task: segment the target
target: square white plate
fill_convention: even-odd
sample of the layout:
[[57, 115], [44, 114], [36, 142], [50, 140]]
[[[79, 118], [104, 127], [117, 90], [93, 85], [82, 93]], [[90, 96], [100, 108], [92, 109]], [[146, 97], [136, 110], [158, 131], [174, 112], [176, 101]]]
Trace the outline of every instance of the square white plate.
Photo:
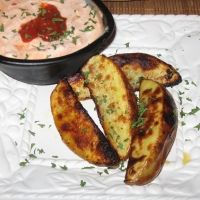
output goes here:
[[[200, 180], [200, 64], [200, 16], [175, 16], [171, 15], [167, 16], [163, 15], [154, 16], [128, 15], [114, 15], [117, 26], [117, 34], [115, 40], [103, 53], [107, 55], [111, 55], [116, 53], [135, 52], [142, 52], [154, 55], [175, 66], [179, 71], [183, 79], [182, 83], [172, 88], [167, 88], [172, 94], [176, 102], [179, 113], [179, 126], [176, 140], [160, 175], [150, 184], [143, 186], [128, 186], [123, 183], [125, 173], [124, 171], [126, 164], [117, 169], [111, 169], [96, 167], [82, 160], [68, 149], [62, 142], [53, 122], [50, 107], [50, 95], [55, 85], [47, 86], [40, 86], [30, 85], [16, 81], [4, 74], [0, 72], [0, 199], [74, 199], [132, 199], [199, 199], [200, 192], [199, 188]], [[82, 102], [89, 113], [100, 127], [100, 124], [92, 100]]]

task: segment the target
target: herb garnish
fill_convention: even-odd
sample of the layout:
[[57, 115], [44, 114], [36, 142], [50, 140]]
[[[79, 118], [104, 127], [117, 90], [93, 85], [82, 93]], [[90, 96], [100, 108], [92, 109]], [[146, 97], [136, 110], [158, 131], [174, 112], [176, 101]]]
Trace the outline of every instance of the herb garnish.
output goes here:
[[145, 118], [143, 116], [144, 114], [147, 110], [146, 106], [143, 102], [139, 102], [138, 109], [138, 116], [136, 121], [134, 123], [133, 121], [132, 128], [136, 128], [142, 126], [144, 124], [144, 120]]
[[68, 168], [65, 164], [64, 166], [60, 166], [61, 169], [63, 170], [67, 170]]
[[1, 24], [0, 27], [0, 32], [4, 32], [4, 24]]
[[86, 185], [86, 182], [82, 180], [80, 182], [80, 186], [83, 187]]
[[95, 29], [93, 25], [88, 25], [90, 26], [86, 26], [83, 30], [79, 30], [82, 32], [89, 32]]
[[25, 108], [24, 108], [21, 113], [17, 113], [18, 116], [19, 114], [19, 119], [21, 120], [25, 118], [25, 113], [27, 109]]
[[83, 167], [80, 169], [94, 169], [96, 167], [92, 166], [87, 166], [89, 167]]
[[20, 162], [19, 165], [24, 167], [25, 166], [30, 162], [26, 159], [25, 160], [25, 161]]
[[55, 163], [51, 163], [51, 167], [54, 168], [56, 168], [56, 164]]
[[126, 48], [129, 48], [130, 46], [130, 42], [128, 42], [124, 44]]
[[198, 124], [193, 128], [196, 128], [199, 132], [200, 128], [200, 123]]

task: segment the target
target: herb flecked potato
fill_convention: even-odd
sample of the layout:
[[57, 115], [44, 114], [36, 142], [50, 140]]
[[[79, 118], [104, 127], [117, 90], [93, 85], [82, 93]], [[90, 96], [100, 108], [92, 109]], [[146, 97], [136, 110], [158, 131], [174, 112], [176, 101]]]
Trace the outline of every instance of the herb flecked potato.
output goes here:
[[[117, 54], [109, 57], [113, 62], [121, 68], [133, 90], [136, 91], [139, 89], [140, 80], [144, 78], [145, 79], [149, 79], [154, 80], [160, 83], [165, 86], [172, 86], [178, 84], [182, 81], [182, 79], [180, 75], [174, 67], [167, 63], [154, 56], [148, 54], [142, 53], [125, 53], [123, 54]], [[78, 73], [68, 79], [71, 86], [77, 95], [80, 101], [81, 100], [82, 100], [90, 98], [90, 94], [89, 90], [85, 85], [83, 76], [79, 73]]]
[[137, 130], [134, 136], [132, 141], [131, 150], [126, 173], [125, 179], [125, 183], [132, 185], [143, 185], [148, 183], [152, 181], [160, 172], [163, 166], [167, 156], [174, 142], [176, 134], [178, 122], [177, 111], [175, 103], [170, 93], [160, 84], [154, 81], [150, 80], [142, 80], [139, 91], [139, 100], [140, 102], [139, 117], [135, 124], [133, 124], [133, 128]]
[[64, 143], [75, 153], [82, 158], [93, 164], [101, 166], [116, 166], [120, 163], [119, 157], [116, 151], [112, 147], [103, 134], [80, 103], [77, 98], [66, 79], [62, 79], [56, 86], [51, 95], [51, 108], [55, 124], [58, 131]]
[[136, 97], [131, 88], [125, 76], [119, 67], [110, 59], [105, 56], [101, 55], [91, 57], [86, 64], [82, 69], [82, 72], [85, 79], [85, 85], [89, 88], [91, 96], [94, 101], [96, 105], [98, 115], [106, 136], [115, 150], [118, 152], [119, 157], [123, 160], [127, 159], [130, 150], [130, 146], [132, 138], [132, 135], [134, 135], [134, 130], [131, 126], [133, 121], [136, 119], [137, 111], [137, 104]]

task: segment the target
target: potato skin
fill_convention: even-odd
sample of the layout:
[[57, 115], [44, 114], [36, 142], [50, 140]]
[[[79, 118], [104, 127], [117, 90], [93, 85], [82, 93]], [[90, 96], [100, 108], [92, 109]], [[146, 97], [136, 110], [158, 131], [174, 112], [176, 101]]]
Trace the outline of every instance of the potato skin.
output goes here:
[[154, 180], [159, 174], [162, 168], [174, 142], [176, 135], [178, 123], [177, 111], [175, 103], [171, 95], [163, 86], [156, 82], [151, 80], [142, 80], [140, 88], [140, 100], [145, 104], [147, 109], [144, 114], [144, 123], [142, 126], [135, 128], [137, 129], [137, 133], [133, 139], [131, 147], [131, 151], [128, 163], [125, 179], [125, 183], [131, 185], [144, 185]]
[[60, 135], [64, 143], [75, 153], [82, 158], [93, 164], [101, 166], [116, 166], [120, 163], [119, 157], [116, 152], [111, 146], [103, 134], [91, 118], [78, 100], [67, 80], [63, 78], [58, 84], [51, 94], [51, 108], [55, 124]]
[[140, 88], [139, 87], [141, 79], [150, 79], [156, 81], [165, 86], [173, 86], [179, 84], [182, 80], [181, 76], [180, 75], [175, 69], [173, 66], [152, 55], [143, 53], [125, 53], [123, 54], [117, 54], [110, 57], [110, 59], [120, 67], [122, 68], [122, 70], [128, 79], [133, 89], [136, 91]]

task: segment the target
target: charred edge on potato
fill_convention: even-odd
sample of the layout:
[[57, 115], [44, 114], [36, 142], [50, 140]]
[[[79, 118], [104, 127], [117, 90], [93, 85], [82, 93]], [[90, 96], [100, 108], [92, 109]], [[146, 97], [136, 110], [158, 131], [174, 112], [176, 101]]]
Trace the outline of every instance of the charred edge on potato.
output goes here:
[[82, 158], [93, 164], [101, 166], [117, 166], [120, 161], [118, 156], [115, 150], [111, 146], [103, 134], [91, 118], [78, 100], [67, 80], [68, 79], [63, 79], [55, 88], [51, 95], [51, 107], [54, 119], [55, 124], [59, 132], [64, 143], [75, 153]]
[[[141, 101], [144, 96], [148, 97], [147, 104], [146, 103], [147, 109], [144, 115], [145, 120], [143, 125], [137, 128], [137, 133], [133, 139], [131, 151], [125, 178], [125, 183], [132, 185], [143, 185], [148, 183], [154, 180], [159, 174], [170, 151], [175, 139], [177, 128], [178, 120], [177, 113], [177, 109], [174, 101], [170, 93], [162, 86], [157, 83], [157, 87], [154, 91], [150, 88], [143, 91], [140, 95]], [[146, 150], [143, 150], [146, 148], [144, 144], [149, 142], [147, 141], [152, 139], [153, 137], [157, 137], [148, 145]], [[159, 127], [159, 133], [155, 132], [157, 124]], [[145, 79], [141, 82], [145, 85]], [[159, 110], [161, 104], [162, 110]], [[146, 154], [145, 151], [150, 151]], [[146, 84], [148, 84], [147, 80]]]

